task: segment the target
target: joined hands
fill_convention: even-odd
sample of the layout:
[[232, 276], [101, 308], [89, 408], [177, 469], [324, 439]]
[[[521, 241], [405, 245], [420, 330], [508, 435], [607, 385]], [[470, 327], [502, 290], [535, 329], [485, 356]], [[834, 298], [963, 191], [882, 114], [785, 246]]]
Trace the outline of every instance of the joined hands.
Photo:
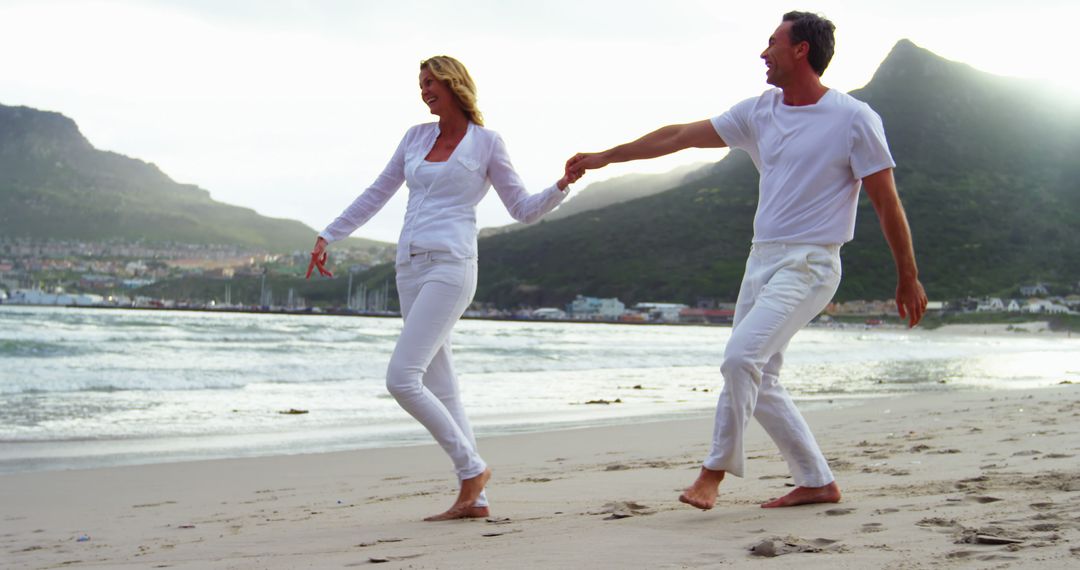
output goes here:
[[607, 165], [611, 162], [604, 158], [602, 153], [577, 153], [566, 162], [565, 169], [567, 176], [573, 175], [579, 178], [589, 169], [598, 169]]

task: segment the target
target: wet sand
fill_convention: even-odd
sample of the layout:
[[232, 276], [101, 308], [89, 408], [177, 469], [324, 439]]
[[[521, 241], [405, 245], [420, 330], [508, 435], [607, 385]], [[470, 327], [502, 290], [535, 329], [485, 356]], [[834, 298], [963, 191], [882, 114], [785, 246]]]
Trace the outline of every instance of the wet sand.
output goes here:
[[5, 568], [343, 568], [376, 565], [382, 568], [679, 568], [776, 565], [771, 558], [809, 568], [933, 568], [940, 567], [1051, 568], [1080, 567], [1080, 387], [1065, 385], [1037, 390], [945, 393], [872, 400], [857, 405], [806, 414], [845, 492], [842, 503], [764, 510], [757, 505], [791, 490], [786, 465], [756, 423], [749, 433], [747, 479], [727, 478], [717, 508], [704, 513], [677, 502], [679, 491], [693, 480], [710, 438], [709, 418], [487, 438], [480, 449], [493, 468], [491, 518], [427, 524], [420, 519], [448, 508], [456, 492], [448, 459], [435, 445], [324, 454], [196, 462], [0, 476], [0, 554]]

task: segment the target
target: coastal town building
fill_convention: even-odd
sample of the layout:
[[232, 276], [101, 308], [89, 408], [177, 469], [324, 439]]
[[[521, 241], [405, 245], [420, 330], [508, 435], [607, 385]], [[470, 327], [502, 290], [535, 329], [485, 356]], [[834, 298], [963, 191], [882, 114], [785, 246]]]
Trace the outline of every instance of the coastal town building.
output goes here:
[[995, 297], [988, 297], [983, 299], [983, 301], [979, 303], [976, 309], [976, 312], [1003, 312], [1006, 310], [1006, 306], [1002, 300], [1002, 299]]
[[1032, 285], [1020, 285], [1020, 294], [1024, 297], [1037, 297], [1050, 295], [1045, 283], [1039, 282]]
[[680, 322], [680, 315], [681, 311], [688, 308], [688, 305], [677, 303], [666, 303], [642, 302], [633, 306], [632, 310], [637, 313], [643, 315], [645, 320], [651, 322], [666, 322], [671, 323]]
[[568, 312], [572, 318], [577, 319], [589, 320], [600, 319], [617, 319], [624, 313], [626, 309], [624, 304], [616, 298], [604, 298], [588, 297], [579, 295], [568, 305]]
[[5, 304], [18, 305], [35, 305], [88, 306], [101, 305], [105, 303], [105, 297], [89, 294], [70, 294], [62, 292], [49, 293], [44, 291], [32, 289], [16, 289], [4, 302]]
[[1072, 314], [1078, 314], [1071, 310], [1066, 305], [1046, 299], [1032, 299], [1024, 308], [1024, 312], [1035, 314], [1059, 315]]
[[557, 308], [538, 308], [530, 313], [531, 318], [545, 320], [559, 320], [566, 319], [568, 316], [566, 312]]

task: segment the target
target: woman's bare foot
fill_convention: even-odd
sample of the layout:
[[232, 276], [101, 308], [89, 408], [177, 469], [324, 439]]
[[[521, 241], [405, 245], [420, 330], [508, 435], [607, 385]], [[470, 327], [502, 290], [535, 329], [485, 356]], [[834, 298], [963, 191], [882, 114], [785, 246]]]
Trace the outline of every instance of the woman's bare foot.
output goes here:
[[781, 497], [762, 504], [761, 508], [773, 508], [822, 503], [838, 503], [841, 499], [841, 494], [838, 485], [834, 482], [822, 487], [797, 487], [788, 494]]
[[715, 471], [702, 467], [697, 480], [680, 495], [679, 501], [703, 510], [708, 510], [714, 507], [718, 496], [718, 488], [725, 475], [724, 471]]
[[480, 518], [489, 516], [489, 508], [473, 506], [493, 474], [490, 469], [486, 469], [483, 473], [473, 478], [462, 480], [459, 494], [452, 507], [443, 513], [425, 518], [425, 521], [433, 522], [469, 518]]
[[488, 507], [483, 507], [467, 506], [463, 508], [459, 508], [456, 503], [450, 509], [443, 513], [424, 518], [424, 521], [430, 522], [434, 522], [470, 518], [486, 518], [490, 516], [490, 512]]

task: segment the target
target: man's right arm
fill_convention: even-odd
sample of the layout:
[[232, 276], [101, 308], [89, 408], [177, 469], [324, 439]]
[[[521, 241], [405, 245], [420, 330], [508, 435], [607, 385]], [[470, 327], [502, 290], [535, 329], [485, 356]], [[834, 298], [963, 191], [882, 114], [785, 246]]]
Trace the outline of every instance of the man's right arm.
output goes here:
[[567, 173], [600, 168], [612, 163], [622, 162], [659, 157], [689, 148], [720, 148], [728, 146], [717, 133], [710, 120], [703, 120], [691, 123], [665, 126], [634, 141], [614, 147], [598, 153], [578, 153], [566, 162]]

